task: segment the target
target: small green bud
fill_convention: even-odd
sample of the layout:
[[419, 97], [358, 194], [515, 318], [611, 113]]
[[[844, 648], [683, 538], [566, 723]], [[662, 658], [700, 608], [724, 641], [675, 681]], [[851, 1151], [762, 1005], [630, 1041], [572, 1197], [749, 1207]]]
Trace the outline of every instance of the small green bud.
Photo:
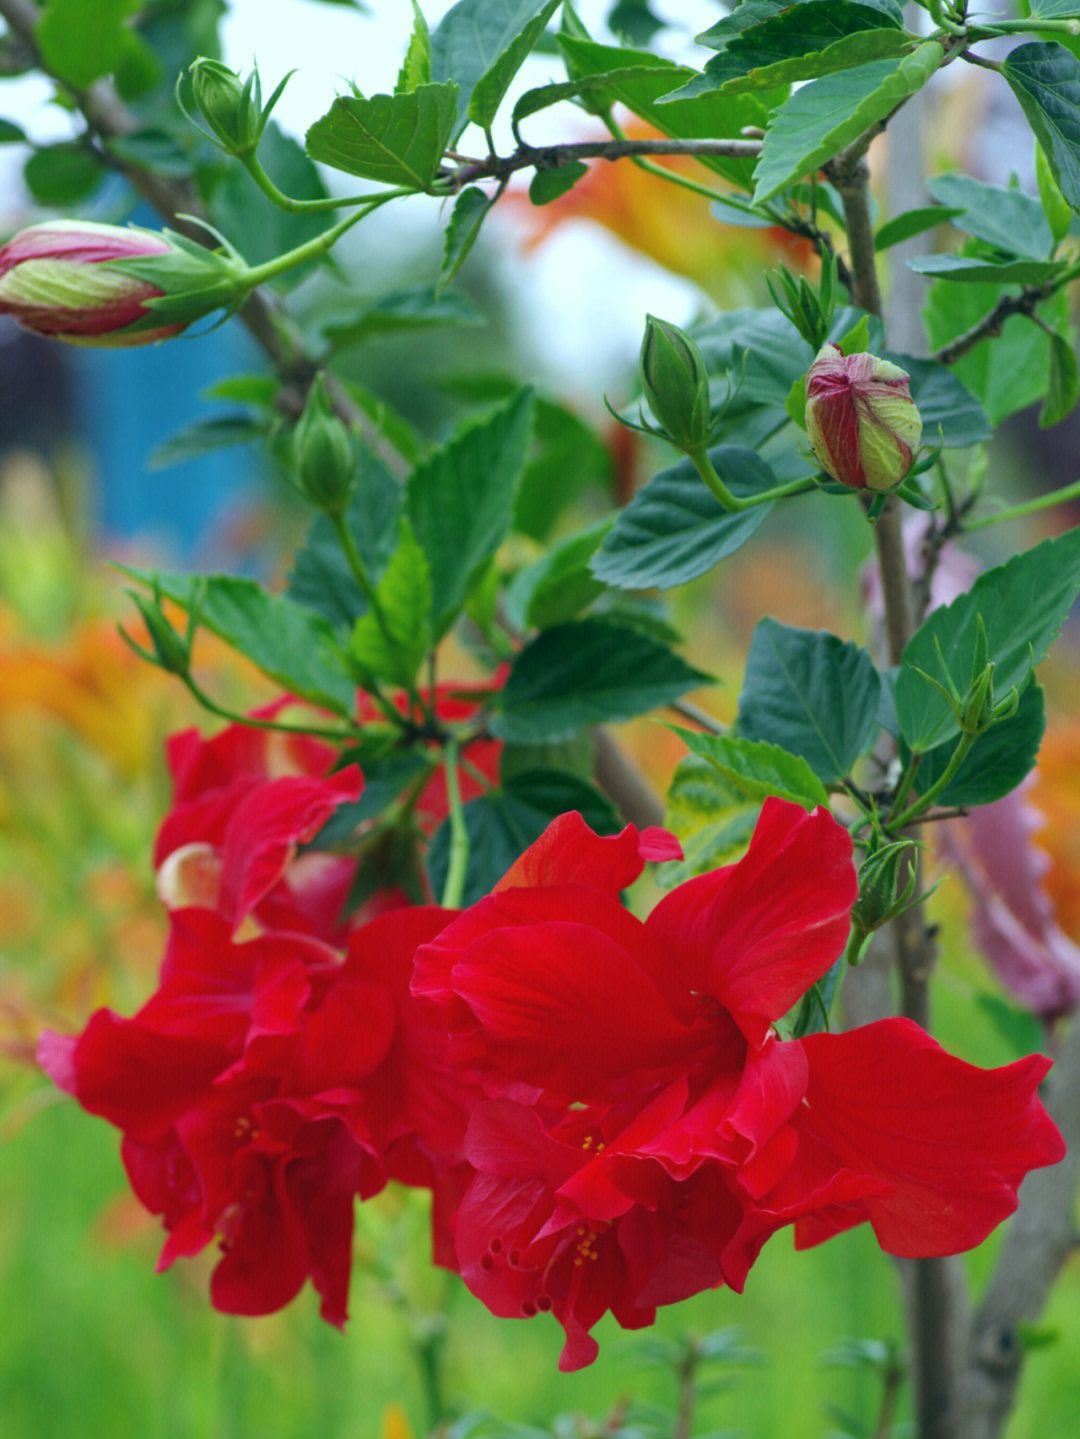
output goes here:
[[864, 942], [869, 935], [907, 909], [914, 900], [918, 879], [915, 861], [917, 847], [912, 841], [896, 841], [882, 846], [867, 856], [858, 871], [859, 892], [851, 913], [852, 937], [848, 952], [852, 962], [857, 962]]
[[328, 514], [341, 514], [347, 506], [355, 481], [355, 454], [349, 430], [333, 412], [326, 399], [320, 376], [312, 385], [305, 408], [293, 434], [293, 449], [297, 487], [311, 503]]
[[261, 94], [258, 72], [254, 70], [244, 83], [227, 66], [216, 60], [200, 57], [189, 68], [195, 105], [222, 149], [227, 153], [240, 156], [253, 152], [257, 146], [265, 124], [261, 103]]
[[689, 337], [677, 327], [649, 315], [646, 320], [646, 328], [641, 351], [640, 370], [643, 392], [650, 408], [660, 425], [662, 437], [686, 452], [703, 450], [710, 439], [712, 428], [708, 373], [699, 349]]
[[961, 730], [966, 735], [977, 736], [989, 729], [996, 721], [993, 682], [995, 665], [991, 662], [985, 666], [973, 681], [961, 704], [959, 719]]
[[178, 634], [161, 609], [161, 597], [156, 587], [152, 599], [132, 590], [126, 591], [139, 610], [147, 629], [153, 649], [148, 651], [136, 642], [121, 628], [120, 633], [130, 646], [144, 658], [169, 673], [182, 676], [189, 673], [194, 624], [190, 624], [187, 635]]

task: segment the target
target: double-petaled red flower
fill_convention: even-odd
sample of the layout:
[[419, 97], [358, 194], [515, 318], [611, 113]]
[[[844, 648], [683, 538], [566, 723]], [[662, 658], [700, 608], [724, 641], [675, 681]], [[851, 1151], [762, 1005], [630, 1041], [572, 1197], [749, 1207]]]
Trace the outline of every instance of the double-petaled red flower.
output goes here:
[[354, 1202], [379, 1192], [389, 1176], [434, 1188], [441, 1201], [439, 1236], [446, 1254], [445, 1210], [460, 1196], [460, 1153], [470, 1092], [468, 1077], [451, 1074], [434, 1010], [407, 993], [413, 953], [451, 917], [442, 910], [416, 907], [354, 929], [344, 961], [329, 945], [299, 933], [268, 932], [243, 943], [232, 938], [228, 923], [214, 911], [191, 909], [176, 914], [158, 991], [131, 1020], [99, 1010], [78, 1038], [46, 1033], [39, 1043], [39, 1062], [59, 1085], [123, 1131], [122, 1158], [135, 1194], [169, 1231], [158, 1267], [199, 1252], [216, 1238], [223, 1252], [211, 1280], [211, 1302], [226, 1313], [263, 1314], [287, 1304], [309, 1278], [320, 1295], [322, 1316], [339, 1326], [345, 1322], [351, 1259]]
[[992, 1072], [956, 1060], [907, 1020], [888, 1020], [845, 1034], [781, 1041], [774, 1026], [842, 952], [856, 889], [850, 837], [828, 814], [769, 799], [743, 861], [679, 885], [640, 922], [617, 897], [661, 847], [630, 829], [613, 838], [596, 837], [576, 815], [559, 818], [485, 899], [455, 919], [417, 953], [412, 989], [439, 1004], [457, 1061], [477, 1067], [488, 1100], [475, 1108], [465, 1152], [475, 1172], [456, 1219], [457, 1264], [471, 1289], [498, 1314], [524, 1316], [550, 1310], [567, 1330], [561, 1368], [577, 1368], [596, 1356], [588, 1329], [608, 1308], [629, 1327], [651, 1323], [654, 1307], [722, 1283], [740, 1290], [762, 1244], [777, 1228], [794, 1223], [797, 1246], [808, 1246], [866, 1220], [890, 1253], [909, 1256], [951, 1253], [977, 1245], [1015, 1206], [1017, 1187], [1027, 1170], [1059, 1160], [1063, 1142], [1035, 1094], [1049, 1061], [1036, 1056]]

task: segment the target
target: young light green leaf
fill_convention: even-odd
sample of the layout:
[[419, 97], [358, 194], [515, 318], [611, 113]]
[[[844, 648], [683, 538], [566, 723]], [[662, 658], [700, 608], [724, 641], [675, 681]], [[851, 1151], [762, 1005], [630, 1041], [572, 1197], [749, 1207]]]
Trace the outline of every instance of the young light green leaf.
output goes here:
[[754, 203], [761, 203], [789, 184], [814, 171], [882, 119], [927, 83], [943, 62], [944, 50], [938, 41], [927, 41], [901, 60], [881, 60], [813, 81], [796, 91], [772, 119], [754, 173]]
[[574, 535], [553, 545], [544, 556], [518, 573], [507, 589], [505, 596], [506, 617], [510, 624], [522, 631], [532, 628], [544, 629], [573, 619], [604, 591], [605, 585], [592, 576], [589, 567], [590, 560], [613, 522], [605, 519]]
[[413, 684], [417, 671], [431, 648], [432, 637], [431, 610], [432, 595], [430, 569], [405, 517], [400, 516], [398, 544], [376, 588], [378, 615], [372, 607], [355, 622], [350, 642], [350, 652], [363, 676], [405, 688]]
[[200, 626], [218, 635], [289, 692], [343, 716], [352, 717], [355, 706], [356, 677], [326, 618], [282, 595], [271, 595], [254, 581], [234, 576], [200, 576], [142, 571], [124, 567], [124, 572], [189, 611], [195, 610]]
[[406, 482], [405, 509], [416, 537], [427, 557], [431, 574], [434, 640], [440, 638], [453, 623], [510, 528], [517, 485], [525, 462], [532, 423], [533, 402], [531, 390], [524, 389], [482, 421], [466, 429], [421, 462]]
[[440, 286], [445, 285], [456, 275], [473, 247], [492, 203], [487, 193], [475, 185], [463, 189], [456, 198], [444, 240], [444, 252], [440, 275]]
[[[738, 513], [726, 512], [705, 485], [689, 460], [685, 460], [658, 475], [622, 510], [592, 562], [592, 573], [605, 583], [625, 588], [672, 588], [703, 574], [747, 542], [762, 524], [773, 506], [769, 502]], [[776, 482], [770, 468], [751, 450], [725, 444], [709, 452], [715, 466], [736, 497], [743, 498], [773, 487]]]
[[742, 737], [773, 743], [804, 759], [823, 784], [831, 784], [848, 774], [855, 761], [870, 749], [877, 735], [881, 679], [866, 651], [831, 634], [792, 628], [766, 617], [760, 621], [752, 638], [738, 711], [737, 730]]
[[[471, 118], [485, 126], [493, 116], [510, 81], [557, 6], [550, 0], [457, 0], [431, 34], [431, 69], [433, 80], [457, 83], [460, 89], [451, 137], [455, 140]], [[480, 90], [474, 113], [473, 94]]]
[[1055, 246], [1065, 238], [1072, 222], [1073, 213], [1052, 172], [1041, 144], [1036, 141], [1034, 151], [1036, 180], [1043, 212]]
[[670, 726], [684, 741], [691, 752], [715, 767], [728, 784], [748, 799], [758, 801], [772, 795], [797, 803], [808, 809], [828, 804], [828, 797], [824, 787], [806, 761], [774, 744], [737, 737], [690, 731], [678, 726]]
[[1075, 349], [1068, 339], [1059, 333], [1055, 333], [1050, 336], [1049, 388], [1039, 416], [1039, 424], [1043, 429], [1058, 424], [1072, 412], [1080, 395], [1080, 380]]
[[414, 90], [393, 95], [339, 96], [328, 113], [308, 128], [305, 146], [311, 159], [348, 173], [391, 185], [421, 191], [429, 191], [453, 131], [459, 87], [449, 82], [420, 85]]
[[681, 862], [662, 866], [655, 877], [662, 886], [668, 887], [737, 859], [747, 846], [760, 812], [760, 801], [749, 797], [724, 776], [716, 765], [696, 755], [690, 755], [678, 763], [668, 791], [664, 826], [678, 837], [683, 846], [684, 858]]
[[1036, 41], [1020, 45], [1007, 55], [1002, 65], [1002, 73], [1012, 89], [1031, 126], [1064, 197], [1075, 211], [1080, 209], [1080, 60], [1060, 43]]
[[896, 712], [903, 738], [913, 752], [925, 752], [954, 738], [960, 732], [957, 716], [944, 695], [925, 676], [965, 693], [974, 678], [973, 667], [982, 656], [980, 630], [985, 633], [987, 661], [994, 664], [994, 693], [1001, 699], [1014, 687], [1022, 691], [1030, 679], [1032, 668], [1044, 658], [1080, 590], [1080, 529], [1049, 540], [980, 575], [970, 591], [930, 615], [905, 648], [895, 690]]
[[591, 725], [630, 719], [710, 682], [708, 676], [689, 665], [669, 649], [637, 631], [599, 619], [589, 618], [543, 631], [517, 658], [499, 698], [499, 708], [492, 721], [492, 732], [505, 740], [527, 743], [564, 739]]
[[431, 41], [427, 22], [416, 0], [412, 0], [414, 22], [407, 51], [395, 85], [395, 93], [411, 92], [420, 86], [431, 82]]

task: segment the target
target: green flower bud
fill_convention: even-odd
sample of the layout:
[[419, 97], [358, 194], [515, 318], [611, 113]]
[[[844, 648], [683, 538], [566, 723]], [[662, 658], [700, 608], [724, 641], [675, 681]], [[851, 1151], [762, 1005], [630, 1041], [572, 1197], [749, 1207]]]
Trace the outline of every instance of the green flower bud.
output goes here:
[[884, 845], [869, 855], [858, 869], [859, 893], [852, 910], [851, 920], [854, 933], [862, 938], [888, 922], [909, 907], [914, 897], [918, 878], [914, 863], [918, 847], [910, 841], [900, 841]]
[[238, 156], [255, 151], [264, 127], [258, 74], [255, 70], [245, 82], [219, 61], [200, 56], [189, 68], [195, 105], [222, 149], [227, 153]]
[[837, 345], [827, 342], [819, 351], [806, 377], [806, 425], [813, 452], [823, 470], [833, 479], [852, 488], [883, 492], [897, 487], [910, 470], [922, 432], [921, 416], [911, 397], [909, 375], [896, 365], [865, 353], [844, 356]]
[[702, 450], [709, 441], [712, 425], [708, 375], [703, 358], [694, 342], [679, 328], [649, 315], [647, 319], [640, 360], [641, 383], [645, 397], [660, 426], [662, 436], [684, 451]]
[[292, 436], [297, 486], [312, 504], [329, 514], [341, 514], [347, 506], [355, 478], [355, 455], [349, 430], [333, 412], [325, 398], [321, 377], [312, 385], [304, 411]]
[[153, 649], [148, 651], [139, 645], [122, 629], [120, 633], [130, 646], [147, 660], [169, 673], [182, 676], [189, 673], [191, 662], [191, 652], [194, 626], [190, 624], [187, 636], [179, 634], [166, 617], [161, 607], [159, 592], [156, 588], [152, 600], [133, 590], [126, 591], [142, 615]]

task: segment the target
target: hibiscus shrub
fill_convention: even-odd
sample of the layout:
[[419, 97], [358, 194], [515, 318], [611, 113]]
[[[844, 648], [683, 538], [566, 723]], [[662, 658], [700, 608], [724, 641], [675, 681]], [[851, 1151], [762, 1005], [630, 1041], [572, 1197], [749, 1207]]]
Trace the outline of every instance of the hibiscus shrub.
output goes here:
[[[1038, 1054], [986, 1071], [944, 1051], [927, 1032], [934, 935], [925, 914], [919, 827], [989, 808], [1018, 790], [1035, 766], [1045, 718], [1035, 674], [1080, 591], [1080, 530], [1066, 529], [941, 593], [965, 532], [1044, 509], [1076, 488], [1004, 508], [972, 454], [1002, 418], [1041, 397], [1044, 425], [1069, 415], [1079, 391], [1065, 296], [1079, 272], [1080, 62], [1059, 38], [1078, 24], [1063, 3], [1016, 21], [969, 21], [964, 5], [929, 3], [920, 34], [890, 2], [739, 6], [700, 36], [701, 69], [591, 36], [569, 2], [457, 0], [431, 32], [419, 10], [393, 93], [341, 95], [311, 124], [289, 198], [262, 166], [274, 138], [259, 82], [195, 54], [177, 92], [217, 148], [186, 185], [149, 169], [121, 100], [134, 83], [104, 44], [88, 61], [57, 42], [65, 4], [53, 3], [36, 31], [0, 5], [12, 28], [110, 155], [187, 236], [43, 225], [0, 249], [0, 309], [58, 339], [136, 345], [179, 330], [214, 308], [238, 309], [271, 358], [273, 379], [226, 384], [247, 406], [245, 432], [266, 438], [313, 514], [283, 593], [241, 577], [128, 569], [153, 662], [176, 676], [227, 727], [169, 742], [174, 795], [152, 856], [171, 929], [156, 991], [131, 1019], [100, 1009], [78, 1035], [44, 1032], [37, 1057], [54, 1082], [119, 1129], [131, 1188], [165, 1228], [161, 1267], [217, 1245], [210, 1300], [225, 1313], [268, 1314], [312, 1282], [328, 1322], [346, 1323], [355, 1206], [393, 1181], [431, 1192], [432, 1254], [500, 1317], [552, 1315], [566, 1333], [560, 1367], [575, 1370], [597, 1357], [592, 1328], [608, 1310], [627, 1329], [651, 1325], [658, 1307], [723, 1284], [740, 1291], [765, 1241], [789, 1224], [800, 1249], [867, 1222], [885, 1252], [921, 1263], [910, 1303], [918, 1432], [983, 1383], [1004, 1413], [1016, 1367], [987, 1371], [976, 1342], [988, 1327], [1015, 1340], [1064, 1257], [1072, 1172], [1040, 1189], [974, 1323], [935, 1261], [977, 1245], [1033, 1191], [1024, 1176], [1063, 1159], [1080, 1054], [1067, 1024], [1075, 983], [1015, 984], [1061, 1044], [1057, 1086]], [[723, 310], [691, 328], [645, 318], [638, 407], [621, 422], [676, 451], [677, 461], [585, 527], [566, 490], [567, 453], [604, 451], [584, 421], [525, 386], [479, 383], [481, 401], [445, 439], [425, 442], [380, 399], [345, 379], [340, 353], [370, 330], [459, 318], [468, 305], [450, 286], [514, 175], [531, 170], [534, 206], [565, 198], [590, 162], [643, 165], [699, 202], [701, 226], [736, 218], [784, 240], [769, 307]], [[843, 505], [874, 532], [870, 646], [759, 617], [732, 726], [685, 700], [717, 681], [685, 659], [654, 597], [708, 572], [788, 509], [809, 529], [830, 524]], [[1017, 95], [1036, 138], [1038, 197], [955, 174], [932, 181], [936, 207], [893, 216], [874, 233], [865, 150], [896, 111], [962, 56]], [[420, 193], [448, 201], [444, 260], [435, 290], [374, 300], [339, 287], [335, 324], [288, 330], [261, 286], [289, 284], [375, 208]], [[962, 248], [910, 262], [930, 283], [926, 357], [888, 353], [877, 269], [893, 243], [938, 229]], [[664, 814], [605, 726], [673, 712], [684, 749]], [[278, 701], [241, 715], [204, 690], [193, 647], [206, 631], [249, 658], [280, 690]], [[836, 996], [879, 932], [898, 965], [899, 1009], [852, 1026]], [[520, 127], [570, 99], [604, 131], [579, 145], [526, 143]], [[274, 238], [274, 257], [248, 266], [227, 233], [237, 185]], [[187, 123], [146, 77], [139, 110], [191, 155]], [[528, 55], [544, 38], [566, 77], [506, 97]], [[153, 45], [153, 7], [101, 23], [119, 47]], [[364, 194], [331, 201], [315, 164], [365, 181]], [[648, 866], [666, 893], [650, 908], [626, 897]], [[983, 62], [985, 41], [1027, 34], [1004, 62]], [[617, 6], [643, 36], [661, 27], [646, 5]], [[452, 678], [463, 640], [479, 678]]]

